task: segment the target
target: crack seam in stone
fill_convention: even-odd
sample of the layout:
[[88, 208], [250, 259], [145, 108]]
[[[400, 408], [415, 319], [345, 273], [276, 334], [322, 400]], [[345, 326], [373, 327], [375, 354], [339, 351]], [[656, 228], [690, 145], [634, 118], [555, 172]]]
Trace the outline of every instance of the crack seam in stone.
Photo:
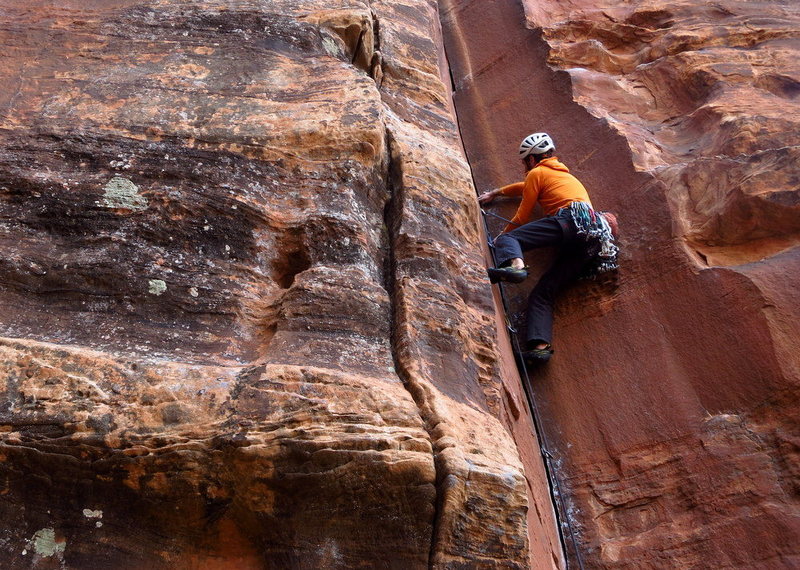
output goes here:
[[[571, 538], [580, 570], [584, 568], [582, 560], [570, 519], [569, 508], [560, 501], [564, 496], [561, 492], [559, 481], [556, 475], [557, 467], [551, 466], [544, 431], [539, 424], [539, 412], [532, 394], [523, 381], [522, 387], [525, 394], [530, 414], [534, 421], [534, 426], [541, 454], [551, 498], [551, 508], [555, 514], [556, 530], [562, 550], [563, 562], [569, 568], [569, 552], [563, 526], [566, 526]], [[457, 132], [466, 156], [467, 151], [461, 132], [457, 108], [453, 99], [453, 109]], [[450, 78], [451, 85], [457, 85], [447, 55], [446, 43], [443, 47], [445, 62]], [[465, 156], [470, 173], [472, 183], [475, 187], [475, 180], [469, 158]], [[507, 314], [506, 303], [501, 286], [501, 296], [503, 303], [501, 310]], [[486, 232], [488, 237], [488, 226], [484, 226]], [[445, 34], [443, 25], [441, 33]]]
[[398, 182], [399, 175], [397, 162], [393, 157], [393, 151], [396, 147], [390, 128], [385, 128], [388, 159], [386, 170], [386, 182], [390, 197], [385, 207], [384, 218], [387, 234], [387, 256], [385, 261], [384, 282], [390, 301], [390, 347], [395, 371], [417, 406], [432, 448], [431, 452], [434, 470], [434, 486], [436, 493], [433, 506], [432, 529], [428, 562], [428, 567], [432, 569], [440, 525], [442, 496], [436, 446], [435, 428], [439, 422], [435, 420], [425, 397], [424, 390], [415, 380], [412, 373], [408, 371], [400, 357], [401, 333], [398, 326], [400, 320], [399, 316], [400, 292], [397, 286], [397, 261], [395, 255], [403, 209], [403, 197], [402, 184]]

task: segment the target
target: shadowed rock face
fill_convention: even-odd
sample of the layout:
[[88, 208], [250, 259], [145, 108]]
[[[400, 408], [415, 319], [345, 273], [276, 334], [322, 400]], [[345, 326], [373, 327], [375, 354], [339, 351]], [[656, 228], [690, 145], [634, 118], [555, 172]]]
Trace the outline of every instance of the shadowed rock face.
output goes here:
[[[618, 212], [621, 228], [621, 268], [616, 283], [580, 283], [561, 299], [556, 315], [555, 358], [533, 376], [534, 390], [568, 498], [568, 514], [585, 568], [796, 568], [800, 559], [800, 498], [798, 494], [800, 379], [798, 354], [800, 291], [798, 232], [798, 11], [792, 2], [665, 3], [500, 1], [483, 3], [453, 1], [443, 3], [442, 18], [462, 133], [479, 190], [518, 180], [522, 175], [515, 152], [523, 135], [543, 129], [553, 134], [560, 157], [586, 185], [596, 207]], [[507, 287], [515, 320], [519, 320], [529, 285]], [[516, 203], [500, 203], [495, 212], [513, 213]], [[544, 259], [531, 254], [529, 263], [541, 269]], [[499, 231], [504, 222], [492, 222], [492, 231]]]
[[[528, 510], [532, 497], [546, 497], [535, 438], [514, 373], [498, 360], [494, 307], [484, 271], [474, 192], [441, 72], [438, 12], [431, 2], [90, 1], [3, 3], [0, 36], [0, 335], [0, 559], [4, 568], [306, 568], [549, 567], [560, 555], [550, 508], [543, 502]], [[529, 443], [521, 459], [508, 432], [514, 429]], [[528, 528], [537, 538], [529, 550]]]

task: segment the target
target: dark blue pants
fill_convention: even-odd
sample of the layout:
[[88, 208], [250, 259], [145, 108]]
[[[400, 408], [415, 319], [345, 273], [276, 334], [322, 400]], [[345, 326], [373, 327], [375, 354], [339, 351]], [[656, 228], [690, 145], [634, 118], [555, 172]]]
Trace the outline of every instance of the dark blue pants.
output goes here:
[[524, 251], [540, 247], [559, 246], [558, 254], [553, 264], [544, 274], [531, 292], [528, 300], [526, 341], [530, 344], [552, 342], [553, 311], [556, 298], [560, 291], [577, 279], [584, 267], [593, 257], [592, 245], [578, 235], [571, 218], [567, 212], [540, 219], [524, 225], [508, 233], [499, 235], [494, 242], [498, 266], [502, 266], [514, 258], [522, 258]]

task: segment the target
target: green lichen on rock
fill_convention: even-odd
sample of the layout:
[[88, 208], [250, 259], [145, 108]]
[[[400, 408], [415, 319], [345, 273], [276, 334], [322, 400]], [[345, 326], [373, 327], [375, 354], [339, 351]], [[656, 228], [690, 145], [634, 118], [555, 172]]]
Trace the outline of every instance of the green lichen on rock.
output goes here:
[[50, 557], [64, 552], [66, 545], [66, 541], [56, 541], [55, 532], [53, 528], [44, 528], [35, 533], [31, 541], [34, 552], [40, 556], [45, 557]]
[[158, 279], [150, 279], [148, 291], [152, 294], [157, 295], [157, 296], [162, 294], [166, 291], [167, 287], [166, 282], [162, 280]]
[[105, 185], [104, 189], [105, 193], [101, 204], [106, 207], [115, 209], [120, 208], [134, 210], [142, 210], [147, 208], [148, 204], [147, 199], [138, 193], [138, 187], [131, 181], [125, 178], [117, 176], [113, 178]]
[[342, 50], [339, 45], [336, 41], [329, 37], [324, 37], [322, 41], [323, 47], [327, 53], [335, 57], [338, 57], [342, 55]]

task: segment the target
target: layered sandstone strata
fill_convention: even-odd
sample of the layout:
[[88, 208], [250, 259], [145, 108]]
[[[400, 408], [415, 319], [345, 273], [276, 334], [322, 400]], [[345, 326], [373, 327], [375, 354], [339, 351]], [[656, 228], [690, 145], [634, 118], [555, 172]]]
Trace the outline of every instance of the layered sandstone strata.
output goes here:
[[[553, 567], [561, 557], [529, 415], [510, 364], [499, 360], [491, 291], [485, 280], [476, 202], [442, 74], [437, 7], [428, 1], [151, 1], [69, 2], [5, 2], [0, 31], [0, 248], [0, 372], [0, 559], [4, 568], [298, 568]], [[526, 442], [520, 455], [510, 431]]]
[[[554, 360], [531, 377], [538, 405], [544, 411], [548, 441], [568, 496], [566, 513], [577, 538], [569, 547], [587, 568], [795, 568], [800, 562], [800, 504], [797, 481], [800, 464], [800, 357], [800, 249], [798, 243], [798, 152], [800, 75], [797, 67], [800, 15], [791, 2], [566, 2], [499, 0], [485, 3], [442, 1], [444, 30], [465, 146], [480, 188], [515, 181], [522, 175], [513, 154], [521, 138], [531, 131], [548, 130], [555, 138], [560, 158], [586, 183], [596, 207], [617, 211], [622, 224], [622, 264], [617, 283], [582, 283], [565, 295], [558, 306]], [[514, 320], [523, 306], [528, 286], [508, 287]], [[500, 204], [495, 212], [513, 212], [515, 204]], [[532, 256], [529, 263], [541, 267], [542, 259]]]

